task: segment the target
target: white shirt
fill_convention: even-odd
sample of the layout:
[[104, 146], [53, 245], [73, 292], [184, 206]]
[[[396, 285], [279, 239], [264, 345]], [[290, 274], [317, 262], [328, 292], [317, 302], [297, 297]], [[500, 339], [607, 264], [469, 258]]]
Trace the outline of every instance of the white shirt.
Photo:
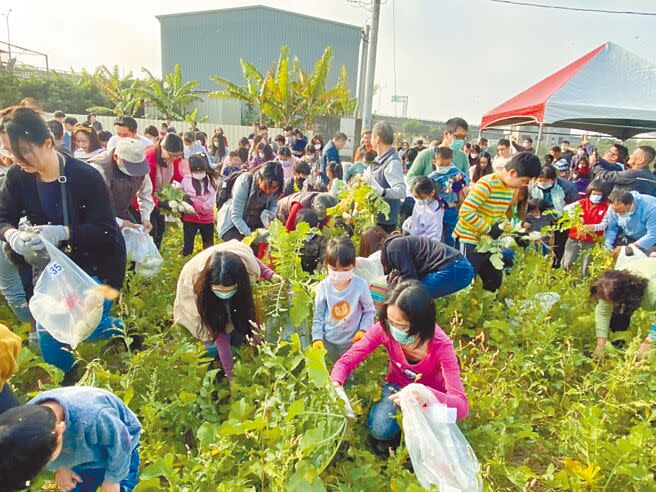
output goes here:
[[[109, 140], [107, 144], [107, 149], [115, 148], [118, 142], [122, 137], [117, 136], [119, 135], [113, 135]], [[137, 139], [146, 147], [153, 145], [152, 141], [151, 141], [145, 137], [138, 134], [135, 138]]]
[[494, 172], [497, 172], [505, 168], [505, 165], [511, 160], [512, 156], [513, 155], [509, 155], [507, 158], [499, 154], [497, 154], [493, 159], [492, 164]]

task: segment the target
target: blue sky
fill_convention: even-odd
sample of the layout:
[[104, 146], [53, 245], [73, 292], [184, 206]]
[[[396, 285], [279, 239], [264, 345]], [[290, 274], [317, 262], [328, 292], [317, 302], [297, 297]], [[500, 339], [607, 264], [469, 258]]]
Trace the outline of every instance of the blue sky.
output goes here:
[[[409, 116], [443, 120], [459, 114], [477, 125], [483, 113], [606, 41], [612, 41], [637, 54], [656, 63], [656, 16], [641, 16], [571, 12], [505, 5], [486, 0], [388, 0], [382, 8], [376, 81], [381, 87], [380, 95], [374, 98], [374, 109], [386, 114], [395, 114], [394, 104], [389, 101], [394, 91], [393, 18], [396, 26], [396, 93], [409, 96]], [[345, 0], [297, 0], [248, 2], [232, 0], [142, 1], [112, 0], [108, 2], [64, 3], [47, 0], [1, 0], [0, 13], [13, 8], [10, 18], [12, 43], [48, 53], [51, 66], [58, 68], [92, 68], [100, 64], [117, 65], [136, 72], [143, 66], [160, 73], [159, 23], [154, 16], [160, 14], [259, 4], [358, 25], [362, 25], [371, 14]], [[615, 10], [631, 10], [656, 12], [656, 2], [652, 0], [526, 0], [527, 2]], [[5, 18], [0, 18], [0, 40], [6, 40]]]

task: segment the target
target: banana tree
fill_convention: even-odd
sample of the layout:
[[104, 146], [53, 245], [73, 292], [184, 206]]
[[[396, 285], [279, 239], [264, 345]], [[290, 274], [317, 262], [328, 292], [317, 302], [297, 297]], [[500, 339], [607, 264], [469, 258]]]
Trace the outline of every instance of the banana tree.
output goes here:
[[269, 72], [265, 80], [266, 89], [269, 96], [262, 111], [275, 122], [278, 126], [282, 127], [294, 124], [298, 118], [296, 112], [299, 96], [294, 92], [293, 79], [300, 65], [296, 57], [290, 69], [289, 50], [287, 46], [282, 46], [275, 73]]
[[143, 98], [134, 91], [142, 82], [134, 78], [131, 72], [122, 77], [117, 64], [111, 69], [102, 64], [95, 70], [93, 74], [83, 71], [81, 75], [82, 79], [82, 83], [88, 83], [94, 85], [104, 92], [107, 98], [114, 107], [98, 106], [87, 108], [86, 111], [101, 114], [105, 114], [126, 115], [135, 116], [143, 106]]
[[263, 120], [263, 109], [269, 97], [267, 89], [266, 78], [248, 61], [241, 58], [242, 74], [246, 82], [246, 86], [242, 87], [226, 79], [219, 76], [212, 76], [211, 79], [223, 89], [209, 93], [209, 97], [213, 99], [228, 100], [236, 100], [250, 105], [258, 109], [259, 122]]
[[142, 85], [133, 89], [134, 93], [150, 104], [156, 111], [158, 115], [150, 115], [158, 117], [161, 116], [168, 118], [179, 120], [184, 120], [188, 110], [189, 105], [194, 102], [202, 99], [201, 97], [193, 93], [193, 89], [199, 85], [200, 81], [193, 81], [185, 82], [179, 64], [176, 64], [172, 72], [166, 73], [162, 81], [153, 76], [151, 72], [144, 68], [142, 70], [148, 77], [147, 81]]

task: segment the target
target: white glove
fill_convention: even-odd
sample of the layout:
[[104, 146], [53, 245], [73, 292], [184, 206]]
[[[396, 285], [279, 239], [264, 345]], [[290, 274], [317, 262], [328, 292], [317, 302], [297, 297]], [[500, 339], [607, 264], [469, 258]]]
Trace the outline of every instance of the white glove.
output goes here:
[[261, 214], [260, 218], [264, 227], [264, 228], [268, 228], [270, 224], [274, 219], [275, 218], [275, 214], [274, 213], [267, 210], [264, 210]]
[[355, 414], [351, 406], [350, 401], [343, 388], [340, 384], [339, 386], [335, 385], [335, 390], [337, 394], [343, 401], [345, 405], [346, 414], [347, 418], [351, 419], [355, 419]]
[[402, 231], [408, 233], [409, 235], [411, 228], [411, 217], [409, 217], [403, 222], [402, 227]]

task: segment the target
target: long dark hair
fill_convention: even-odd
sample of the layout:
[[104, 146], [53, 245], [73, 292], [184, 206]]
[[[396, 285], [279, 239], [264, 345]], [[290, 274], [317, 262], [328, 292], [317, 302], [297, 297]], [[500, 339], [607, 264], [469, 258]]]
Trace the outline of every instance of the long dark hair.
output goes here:
[[[226, 155], [226, 148], [224, 139], [222, 131], [213, 135], [208, 149], [211, 156], [219, 160], [223, 160]], [[214, 140], [218, 140], [218, 145], [214, 146]]]
[[[196, 303], [203, 325], [214, 340], [218, 335], [226, 333], [226, 328], [229, 320], [226, 310], [226, 303], [229, 303], [230, 318], [237, 332], [245, 336], [252, 335], [252, 327], [251, 322], [256, 323], [255, 309], [249, 275], [243, 262], [239, 256], [233, 253], [220, 251], [215, 253], [209, 258], [205, 267], [194, 284], [194, 293], [196, 297]], [[212, 292], [212, 285], [237, 286], [237, 293], [228, 301], [220, 299]]]
[[275, 156], [271, 146], [270, 145], [263, 142], [260, 142], [257, 146], [256, 151], [259, 156], [259, 152], [263, 152], [265, 156], [264, 159], [265, 162], [271, 161], [275, 159]]
[[82, 123], [75, 126], [72, 132], [71, 138], [72, 142], [72, 150], [75, 151], [78, 147], [75, 141], [75, 135], [80, 132], [84, 134], [87, 138], [89, 142], [89, 153], [103, 148], [99, 139], [96, 131], [90, 123]]
[[389, 336], [389, 328], [387, 314], [388, 307], [393, 304], [403, 311], [410, 324], [407, 334], [417, 337], [420, 345], [434, 337], [436, 321], [436, 312], [434, 302], [427, 290], [419, 281], [413, 280], [409, 280], [401, 283], [388, 293], [384, 303], [380, 309], [379, 318], [385, 331]]
[[161, 153], [163, 147], [167, 152], [178, 153], [183, 152], [184, 148], [183, 142], [181, 138], [177, 134], [173, 133], [167, 133], [166, 135], [158, 140], [156, 146], [156, 160], [157, 164], [161, 167], [168, 167], [167, 161], [162, 158]]
[[593, 282], [590, 288], [590, 293], [591, 297], [602, 300], [614, 305], [619, 312], [628, 315], [632, 314], [641, 304], [648, 283], [647, 279], [624, 271], [614, 270], [607, 270], [598, 278]]
[[11, 145], [11, 151], [20, 162], [27, 162], [21, 151], [21, 143], [26, 143], [32, 146], [42, 146], [48, 138], [55, 142], [50, 129], [39, 111], [29, 107], [23, 106], [12, 106], [0, 111], [0, 133], [4, 133], [7, 135]]
[[[487, 152], [484, 151], [479, 153], [475, 166], [472, 178], [472, 182], [477, 182], [480, 178], [493, 172], [492, 161], [491, 155]], [[487, 160], [487, 164], [484, 169], [481, 165], [481, 160], [484, 156]]]
[[206, 176], [200, 181], [192, 177], [192, 186], [196, 192], [196, 196], [201, 196], [210, 192], [210, 187], [216, 190], [217, 188], [216, 182], [212, 174], [213, 173], [206, 156], [204, 153], [198, 153], [189, 157], [189, 166], [191, 172], [198, 171], [202, 171], [206, 172]]

